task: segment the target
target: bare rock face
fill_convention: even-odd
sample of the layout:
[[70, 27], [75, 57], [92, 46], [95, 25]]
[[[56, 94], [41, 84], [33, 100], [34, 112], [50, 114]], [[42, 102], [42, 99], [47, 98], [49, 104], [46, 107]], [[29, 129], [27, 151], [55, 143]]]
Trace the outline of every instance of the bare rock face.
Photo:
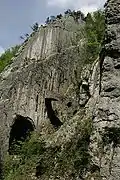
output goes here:
[[[81, 99], [79, 95], [81, 90], [82, 83], [81, 76], [82, 69], [85, 63], [82, 54], [84, 54], [84, 46], [83, 35], [79, 39], [82, 40], [78, 42], [78, 35], [77, 32], [83, 34], [82, 29], [84, 24], [79, 24], [71, 17], [66, 17], [53, 23], [49, 25], [40, 27], [40, 29], [31, 36], [23, 45], [20, 49], [12, 64], [3, 71], [0, 75], [0, 123], [0, 127], [1, 145], [2, 149], [8, 150], [9, 146], [9, 140], [11, 131], [14, 124], [21, 119], [22, 121], [26, 121], [30, 121], [33, 126], [37, 130], [47, 134], [47, 131], [54, 131], [54, 128], [59, 129], [62, 124], [77, 113], [79, 106], [83, 106], [87, 102], [89, 97], [87, 92], [89, 89], [87, 80], [84, 84], [88, 89], [84, 90], [82, 98]], [[20, 139], [20, 131], [16, 138]], [[47, 126], [49, 130], [44, 130]], [[27, 129], [27, 122], [25, 126]], [[15, 133], [13, 131], [12, 137]], [[15, 127], [18, 125], [16, 123]]]
[[106, 12], [106, 32], [104, 45], [103, 49], [101, 53], [100, 61], [100, 78], [99, 95], [97, 98], [96, 104], [93, 111], [93, 125], [94, 129], [93, 134], [91, 138], [91, 144], [90, 149], [92, 157], [92, 166], [94, 170], [92, 172], [94, 177], [96, 173], [99, 174], [100, 179], [109, 180], [119, 180], [120, 178], [120, 121], [120, 0], [110, 0], [105, 4]]
[[[76, 149], [81, 158], [82, 151], [78, 150], [82, 144], [87, 141], [84, 148], [87, 149], [87, 154], [82, 154], [85, 156], [89, 154], [90, 161], [87, 160], [87, 167], [83, 168], [82, 171], [78, 170], [73, 173], [73, 169], [67, 169], [58, 176], [57, 171], [56, 170], [59, 163], [56, 163], [56, 166], [52, 168], [52, 172], [51, 176], [42, 176], [39, 178], [45, 180], [52, 179], [69, 179], [102, 180], [120, 180], [120, 92], [120, 4], [119, 0], [108, 0], [105, 6], [106, 20], [106, 32], [104, 41], [104, 45], [99, 58], [95, 62], [91, 63], [86, 62], [85, 56], [85, 42], [83, 30], [84, 23], [77, 24], [71, 16], [64, 18], [46, 26], [40, 27], [38, 31], [31, 35], [30, 37], [23, 45], [20, 49], [12, 64], [3, 71], [0, 75], [0, 149], [0, 158], [8, 149], [10, 154], [13, 150], [11, 145], [13, 141], [18, 140], [22, 138], [26, 138], [26, 132], [36, 130], [47, 137], [46, 143], [48, 148], [55, 147], [59, 148], [63, 154], [65, 149], [69, 148], [71, 150], [73, 159]], [[88, 124], [90, 118], [93, 124], [93, 129], [91, 137], [83, 138]], [[82, 161], [78, 158], [77, 167], [81, 161], [84, 165], [84, 160]], [[69, 158], [70, 167], [73, 167], [72, 161]], [[47, 136], [47, 134], [52, 134], [52, 136]], [[55, 159], [57, 161], [57, 155]]]

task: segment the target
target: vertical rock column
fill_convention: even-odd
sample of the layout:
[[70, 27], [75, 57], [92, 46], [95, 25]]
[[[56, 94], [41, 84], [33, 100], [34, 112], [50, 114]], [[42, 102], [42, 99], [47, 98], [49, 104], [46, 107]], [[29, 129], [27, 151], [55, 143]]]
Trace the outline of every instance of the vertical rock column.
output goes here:
[[101, 53], [101, 64], [100, 93], [99, 98], [94, 111], [93, 120], [93, 125], [94, 129], [93, 134], [91, 138], [91, 144], [90, 148], [92, 157], [92, 162], [91, 169], [92, 175], [99, 174], [100, 179], [109, 180], [120, 180], [120, 0], [108, 0], [105, 6], [106, 26], [106, 31], [103, 49]]

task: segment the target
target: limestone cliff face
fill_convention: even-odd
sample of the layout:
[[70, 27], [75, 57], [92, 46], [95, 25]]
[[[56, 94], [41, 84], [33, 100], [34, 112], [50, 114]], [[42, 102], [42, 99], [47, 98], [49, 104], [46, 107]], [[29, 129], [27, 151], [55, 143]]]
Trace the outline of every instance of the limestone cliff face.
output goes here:
[[[84, 134], [83, 130], [87, 127], [86, 123], [90, 118], [93, 124], [93, 128], [90, 140], [87, 136], [87, 143], [84, 148], [89, 148], [90, 159], [89, 162], [87, 160], [87, 166], [80, 170], [73, 172], [72, 168], [65, 169], [60, 175], [56, 170], [59, 163], [54, 167], [52, 167], [52, 174], [41, 175], [40, 179], [46, 180], [55, 179], [68, 180], [72, 179], [99, 180], [120, 180], [120, 174], [120, 117], [120, 76], [120, 22], [120, 4], [119, 0], [108, 0], [105, 6], [106, 12], [106, 32], [103, 49], [102, 50], [99, 58], [91, 64], [86, 62], [85, 53], [85, 39], [83, 28], [84, 24], [82, 21], [80, 24], [76, 23], [72, 17], [66, 17], [51, 24], [43, 27], [40, 27], [38, 31], [31, 35], [30, 37], [23, 45], [20, 49], [12, 64], [3, 71], [0, 75], [0, 134], [1, 154], [9, 149], [11, 137], [11, 131], [16, 119], [21, 122], [28, 120], [31, 124], [30, 129], [34, 128], [47, 137], [46, 144], [46, 148], [55, 147], [61, 149], [61, 155], [70, 146], [69, 150], [73, 153], [71, 157], [73, 158], [76, 150], [79, 155], [82, 155], [78, 150], [82, 141], [83, 145], [86, 139], [82, 138]], [[57, 161], [57, 155], [54, 160]], [[20, 129], [22, 127], [19, 122]], [[72, 163], [69, 167], [73, 167]], [[20, 136], [20, 131], [18, 135]]]
[[[102, 49], [100, 60], [100, 77], [99, 94], [97, 98], [96, 104], [93, 111], [93, 124], [94, 130], [93, 134], [91, 138], [91, 144], [90, 148], [93, 159], [92, 163], [96, 166], [96, 170], [100, 174], [101, 179], [108, 180], [115, 180], [113, 179], [120, 180], [120, 146], [119, 148], [120, 138], [119, 134], [120, 132], [120, 101], [119, 103], [120, 95], [120, 0], [110, 0], [105, 4], [106, 12], [105, 10], [106, 16], [106, 32], [103, 50]], [[97, 90], [96, 88], [96, 92], [98, 92]]]
[[[1, 109], [0, 124], [1, 144], [8, 148], [8, 143], [10, 135], [11, 128], [17, 116], [28, 117], [34, 125], [36, 129], [42, 129], [47, 124], [52, 128], [49, 118], [50, 114], [48, 108], [53, 108], [54, 113], [54, 117], [58, 118], [62, 125], [65, 121], [69, 118], [73, 116], [78, 110], [80, 105], [85, 104], [89, 96], [83, 92], [84, 96], [80, 103], [80, 98], [79, 94], [81, 81], [80, 79], [82, 67], [85, 61], [82, 56], [84, 49], [84, 41], [82, 41], [83, 35], [81, 35], [80, 41], [77, 40], [78, 32], [82, 34], [83, 23], [80, 24], [76, 23], [72, 17], [67, 17], [57, 21], [56, 22], [44, 27], [40, 27], [40, 29], [29, 38], [23, 45], [20, 49], [12, 64], [3, 71], [0, 76], [0, 111]], [[45, 100], [49, 101], [48, 105], [45, 104]]]

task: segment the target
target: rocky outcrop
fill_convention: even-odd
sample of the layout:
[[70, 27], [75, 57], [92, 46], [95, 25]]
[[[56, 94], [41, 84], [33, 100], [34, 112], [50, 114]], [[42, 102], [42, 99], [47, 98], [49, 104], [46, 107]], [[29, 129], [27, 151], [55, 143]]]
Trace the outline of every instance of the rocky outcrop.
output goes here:
[[[92, 171], [94, 179], [98, 179], [94, 177], [96, 173], [99, 174], [99, 179], [110, 180], [119, 180], [120, 178], [120, 133], [120, 96], [120, 75], [119, 73], [120, 67], [119, 63], [120, 59], [120, 20], [120, 4], [119, 0], [110, 0], [105, 4], [106, 22], [106, 32], [103, 50], [102, 49], [100, 60], [100, 79], [99, 94], [97, 97], [96, 105], [93, 109], [93, 125], [94, 129], [93, 134], [91, 138], [91, 144], [90, 149], [92, 157], [92, 167], [97, 167]], [[98, 92], [97, 88], [95, 92]]]
[[[84, 54], [86, 53], [84, 32], [83, 29], [84, 23], [75, 22], [73, 17], [69, 16], [64, 17], [46, 26], [40, 27], [38, 31], [33, 33], [21, 47], [12, 64], [3, 71], [0, 75], [0, 108], [1, 112], [0, 121], [0, 154], [2, 158], [4, 153], [14, 147], [9, 147], [13, 139], [20, 140], [22, 135], [28, 130], [32, 130], [36, 129], [46, 140], [46, 146], [47, 152], [52, 152], [55, 156], [47, 156], [47, 160], [43, 158], [43, 163], [48, 163], [49, 157], [53, 163], [48, 171], [42, 174], [38, 171], [38, 179], [66, 179], [105, 180], [120, 180], [120, 104], [120, 71], [120, 22], [120, 4], [119, 0], [108, 0], [105, 6], [106, 20], [106, 31], [103, 48], [98, 59], [91, 64], [87, 62]], [[69, 154], [67, 162], [63, 160], [64, 155]], [[60, 171], [61, 162], [64, 163]], [[39, 161], [38, 168], [39, 169], [41, 165]], [[72, 157], [74, 160], [74, 165], [71, 159]], [[92, 135], [91, 132], [91, 123], [92, 125]], [[22, 138], [27, 136], [25, 134]]]
[[[84, 48], [83, 33], [83, 27], [84, 23], [78, 23], [74, 21], [73, 17], [67, 16], [62, 19], [45, 26], [40, 27], [38, 31], [33, 34], [23, 45], [14, 59], [13, 63], [4, 70], [0, 75], [0, 107], [1, 113], [0, 120], [0, 124], [1, 148], [7, 150], [9, 147], [9, 140], [11, 128], [18, 116], [26, 119], [26, 118], [31, 120], [37, 130], [47, 134], [48, 133], [43, 130], [47, 125], [48, 129], [54, 129], [51, 124], [50, 117], [54, 117], [54, 118], [59, 119], [59, 124], [61, 125], [67, 120], [75, 115], [78, 110], [80, 105], [84, 105], [87, 101], [89, 97], [88, 90], [88, 82], [81, 82], [81, 76], [82, 68], [85, 64], [85, 60], [83, 58]], [[48, 108], [45, 103], [46, 99], [54, 99], [49, 107], [52, 109], [52, 114], [48, 113], [49, 112]], [[82, 98], [80, 98], [79, 94], [82, 84], [86, 89], [84, 92]], [[52, 124], [56, 124], [52, 120]], [[78, 32], [79, 34], [79, 42], [78, 39]], [[84, 93], [87, 92], [87, 95]]]

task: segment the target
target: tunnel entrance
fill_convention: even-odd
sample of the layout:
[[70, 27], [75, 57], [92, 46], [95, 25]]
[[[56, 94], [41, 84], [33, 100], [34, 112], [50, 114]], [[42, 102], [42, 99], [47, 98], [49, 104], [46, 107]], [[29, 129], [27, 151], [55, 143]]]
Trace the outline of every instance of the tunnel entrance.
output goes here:
[[30, 118], [21, 116], [22, 115], [17, 115], [16, 119], [15, 120], [13, 125], [12, 126], [10, 134], [9, 145], [9, 154], [15, 154], [16, 150], [16, 145], [20, 146], [20, 142], [22, 141], [23, 142], [30, 136], [30, 132], [34, 131], [34, 127], [35, 128], [33, 123], [32, 122]]
[[50, 98], [45, 98], [45, 104], [48, 117], [49, 118], [52, 125], [56, 128], [58, 128], [63, 124], [56, 115], [56, 114], [52, 107], [52, 101], [58, 101], [56, 99]]

